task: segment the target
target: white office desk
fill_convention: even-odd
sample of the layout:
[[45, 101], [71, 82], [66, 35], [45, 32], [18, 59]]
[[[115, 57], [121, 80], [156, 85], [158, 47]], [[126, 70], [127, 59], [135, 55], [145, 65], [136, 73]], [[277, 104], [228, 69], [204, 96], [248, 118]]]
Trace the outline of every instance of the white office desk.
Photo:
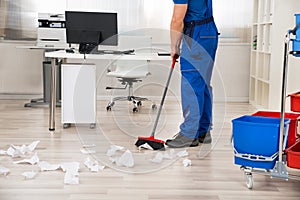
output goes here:
[[160, 56], [159, 57], [157, 53], [136, 53], [132, 55], [126, 55], [128, 54], [123, 55], [105, 54], [86, 54], [86, 55], [75, 53], [67, 53], [63, 50], [59, 50], [61, 51], [47, 52], [45, 53], [45, 57], [51, 59], [51, 75], [50, 100], [50, 104], [49, 109], [50, 107], [49, 118], [49, 130], [51, 131], [55, 131], [55, 116], [56, 100], [55, 102], [56, 96], [56, 69], [58, 65], [58, 63], [62, 63], [67, 61], [67, 59], [78, 59], [83, 61], [84, 59], [89, 60], [129, 60], [127, 61], [133, 60], [156, 61], [167, 61], [169, 60], [171, 64], [171, 58], [168, 56]]

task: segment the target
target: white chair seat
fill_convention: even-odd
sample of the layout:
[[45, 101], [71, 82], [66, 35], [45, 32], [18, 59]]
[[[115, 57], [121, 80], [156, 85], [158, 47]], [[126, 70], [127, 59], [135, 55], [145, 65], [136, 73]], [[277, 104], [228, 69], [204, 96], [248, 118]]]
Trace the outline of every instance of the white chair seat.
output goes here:
[[111, 77], [126, 78], [130, 78], [134, 79], [139, 78], [143, 78], [147, 77], [150, 73], [149, 72], [141, 71], [135, 71], [137, 72], [133, 71], [111, 71], [113, 72], [109, 72], [108, 71], [107, 76]]

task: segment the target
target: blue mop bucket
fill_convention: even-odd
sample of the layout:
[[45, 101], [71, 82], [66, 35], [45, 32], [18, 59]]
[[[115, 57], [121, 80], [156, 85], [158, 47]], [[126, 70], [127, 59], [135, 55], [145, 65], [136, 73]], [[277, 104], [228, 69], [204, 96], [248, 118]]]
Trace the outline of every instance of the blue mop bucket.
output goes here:
[[[232, 120], [232, 128], [234, 148], [234, 160], [236, 165], [247, 166], [247, 167], [268, 169], [272, 169], [278, 159], [279, 144], [280, 132], [280, 119], [278, 118], [263, 117], [257, 116], [246, 116], [248, 115]], [[285, 118], [284, 123], [284, 132], [287, 137], [290, 120]]]
[[[300, 51], [300, 27], [298, 27], [298, 29], [296, 31], [296, 37], [293, 41], [293, 51]], [[296, 20], [296, 26], [300, 24], [300, 14], [295, 14]], [[295, 54], [296, 57], [300, 57], [300, 55], [299, 54]]]

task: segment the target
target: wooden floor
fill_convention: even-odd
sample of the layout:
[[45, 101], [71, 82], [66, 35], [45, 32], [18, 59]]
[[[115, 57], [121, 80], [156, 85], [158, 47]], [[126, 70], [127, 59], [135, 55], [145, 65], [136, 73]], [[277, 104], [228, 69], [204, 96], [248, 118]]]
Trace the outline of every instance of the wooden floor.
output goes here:
[[[273, 179], [265, 175], [254, 174], [254, 186], [251, 191], [247, 188], [242, 171], [233, 163], [233, 150], [230, 144], [231, 130], [231, 120], [242, 115], [250, 114], [255, 111], [251, 106], [245, 103], [229, 103], [225, 104], [217, 103], [214, 107], [214, 118], [213, 143], [209, 145], [200, 145], [199, 147], [176, 150], [175, 153], [187, 149], [189, 156], [182, 158], [164, 159], [162, 163], [154, 163], [150, 161], [157, 153], [149, 150], [138, 150], [134, 145], [138, 135], [146, 136], [150, 134], [156, 111], [151, 110], [149, 104], [145, 103], [139, 113], [132, 113], [130, 105], [123, 104], [116, 105], [110, 113], [105, 110], [106, 102], [98, 102], [97, 125], [95, 129], [91, 129], [86, 125], [72, 126], [64, 130], [60, 120], [60, 108], [57, 109], [56, 118], [56, 132], [51, 134], [48, 130], [48, 108], [24, 108], [25, 100], [0, 100], [0, 149], [5, 150], [12, 144], [16, 145], [29, 144], [36, 140], [40, 141], [35, 151], [42, 162], [46, 161], [52, 164], [75, 161], [80, 163], [79, 180], [79, 185], [64, 185], [64, 172], [60, 170], [40, 173], [38, 165], [16, 164], [12, 162], [21, 159], [0, 155], [0, 166], [10, 169], [10, 173], [6, 176], [0, 175], [0, 200], [79, 200], [103, 200], [120, 199], [137, 200], [180, 199], [184, 200], [193, 199], [236, 200], [241, 199], [250, 200], [300, 200], [300, 181], [290, 180]], [[157, 137], [163, 139], [169, 138], [178, 131], [178, 127], [181, 121], [180, 108], [176, 102], [166, 102], [157, 131]], [[135, 166], [131, 168], [122, 167], [112, 163], [106, 153], [111, 145], [119, 145], [132, 152], [135, 162]], [[97, 160], [107, 168], [97, 173], [91, 172], [82, 164], [87, 157]], [[25, 180], [21, 174], [26, 171], [37, 171], [37, 176], [31, 180]], [[97, 152], [89, 155], [80, 152], [84, 145], [94, 145], [89, 149]], [[182, 161], [186, 158], [191, 159], [192, 165], [184, 168]], [[300, 175], [299, 170], [289, 169], [289, 173]], [[169, 148], [164, 153], [173, 153]]]

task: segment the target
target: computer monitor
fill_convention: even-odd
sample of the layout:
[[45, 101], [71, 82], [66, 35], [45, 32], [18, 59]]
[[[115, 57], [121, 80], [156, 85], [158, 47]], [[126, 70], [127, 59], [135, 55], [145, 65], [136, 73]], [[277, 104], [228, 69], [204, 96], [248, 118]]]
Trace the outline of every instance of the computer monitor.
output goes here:
[[118, 38], [117, 33], [118, 35], [117, 13], [99, 12], [93, 12], [71, 11], [65, 11], [66, 23], [66, 33], [67, 43], [72, 44], [79, 44], [79, 53], [89, 54], [92, 50], [97, 49], [98, 44], [105, 45], [109, 45], [114, 46], [118, 45]]

